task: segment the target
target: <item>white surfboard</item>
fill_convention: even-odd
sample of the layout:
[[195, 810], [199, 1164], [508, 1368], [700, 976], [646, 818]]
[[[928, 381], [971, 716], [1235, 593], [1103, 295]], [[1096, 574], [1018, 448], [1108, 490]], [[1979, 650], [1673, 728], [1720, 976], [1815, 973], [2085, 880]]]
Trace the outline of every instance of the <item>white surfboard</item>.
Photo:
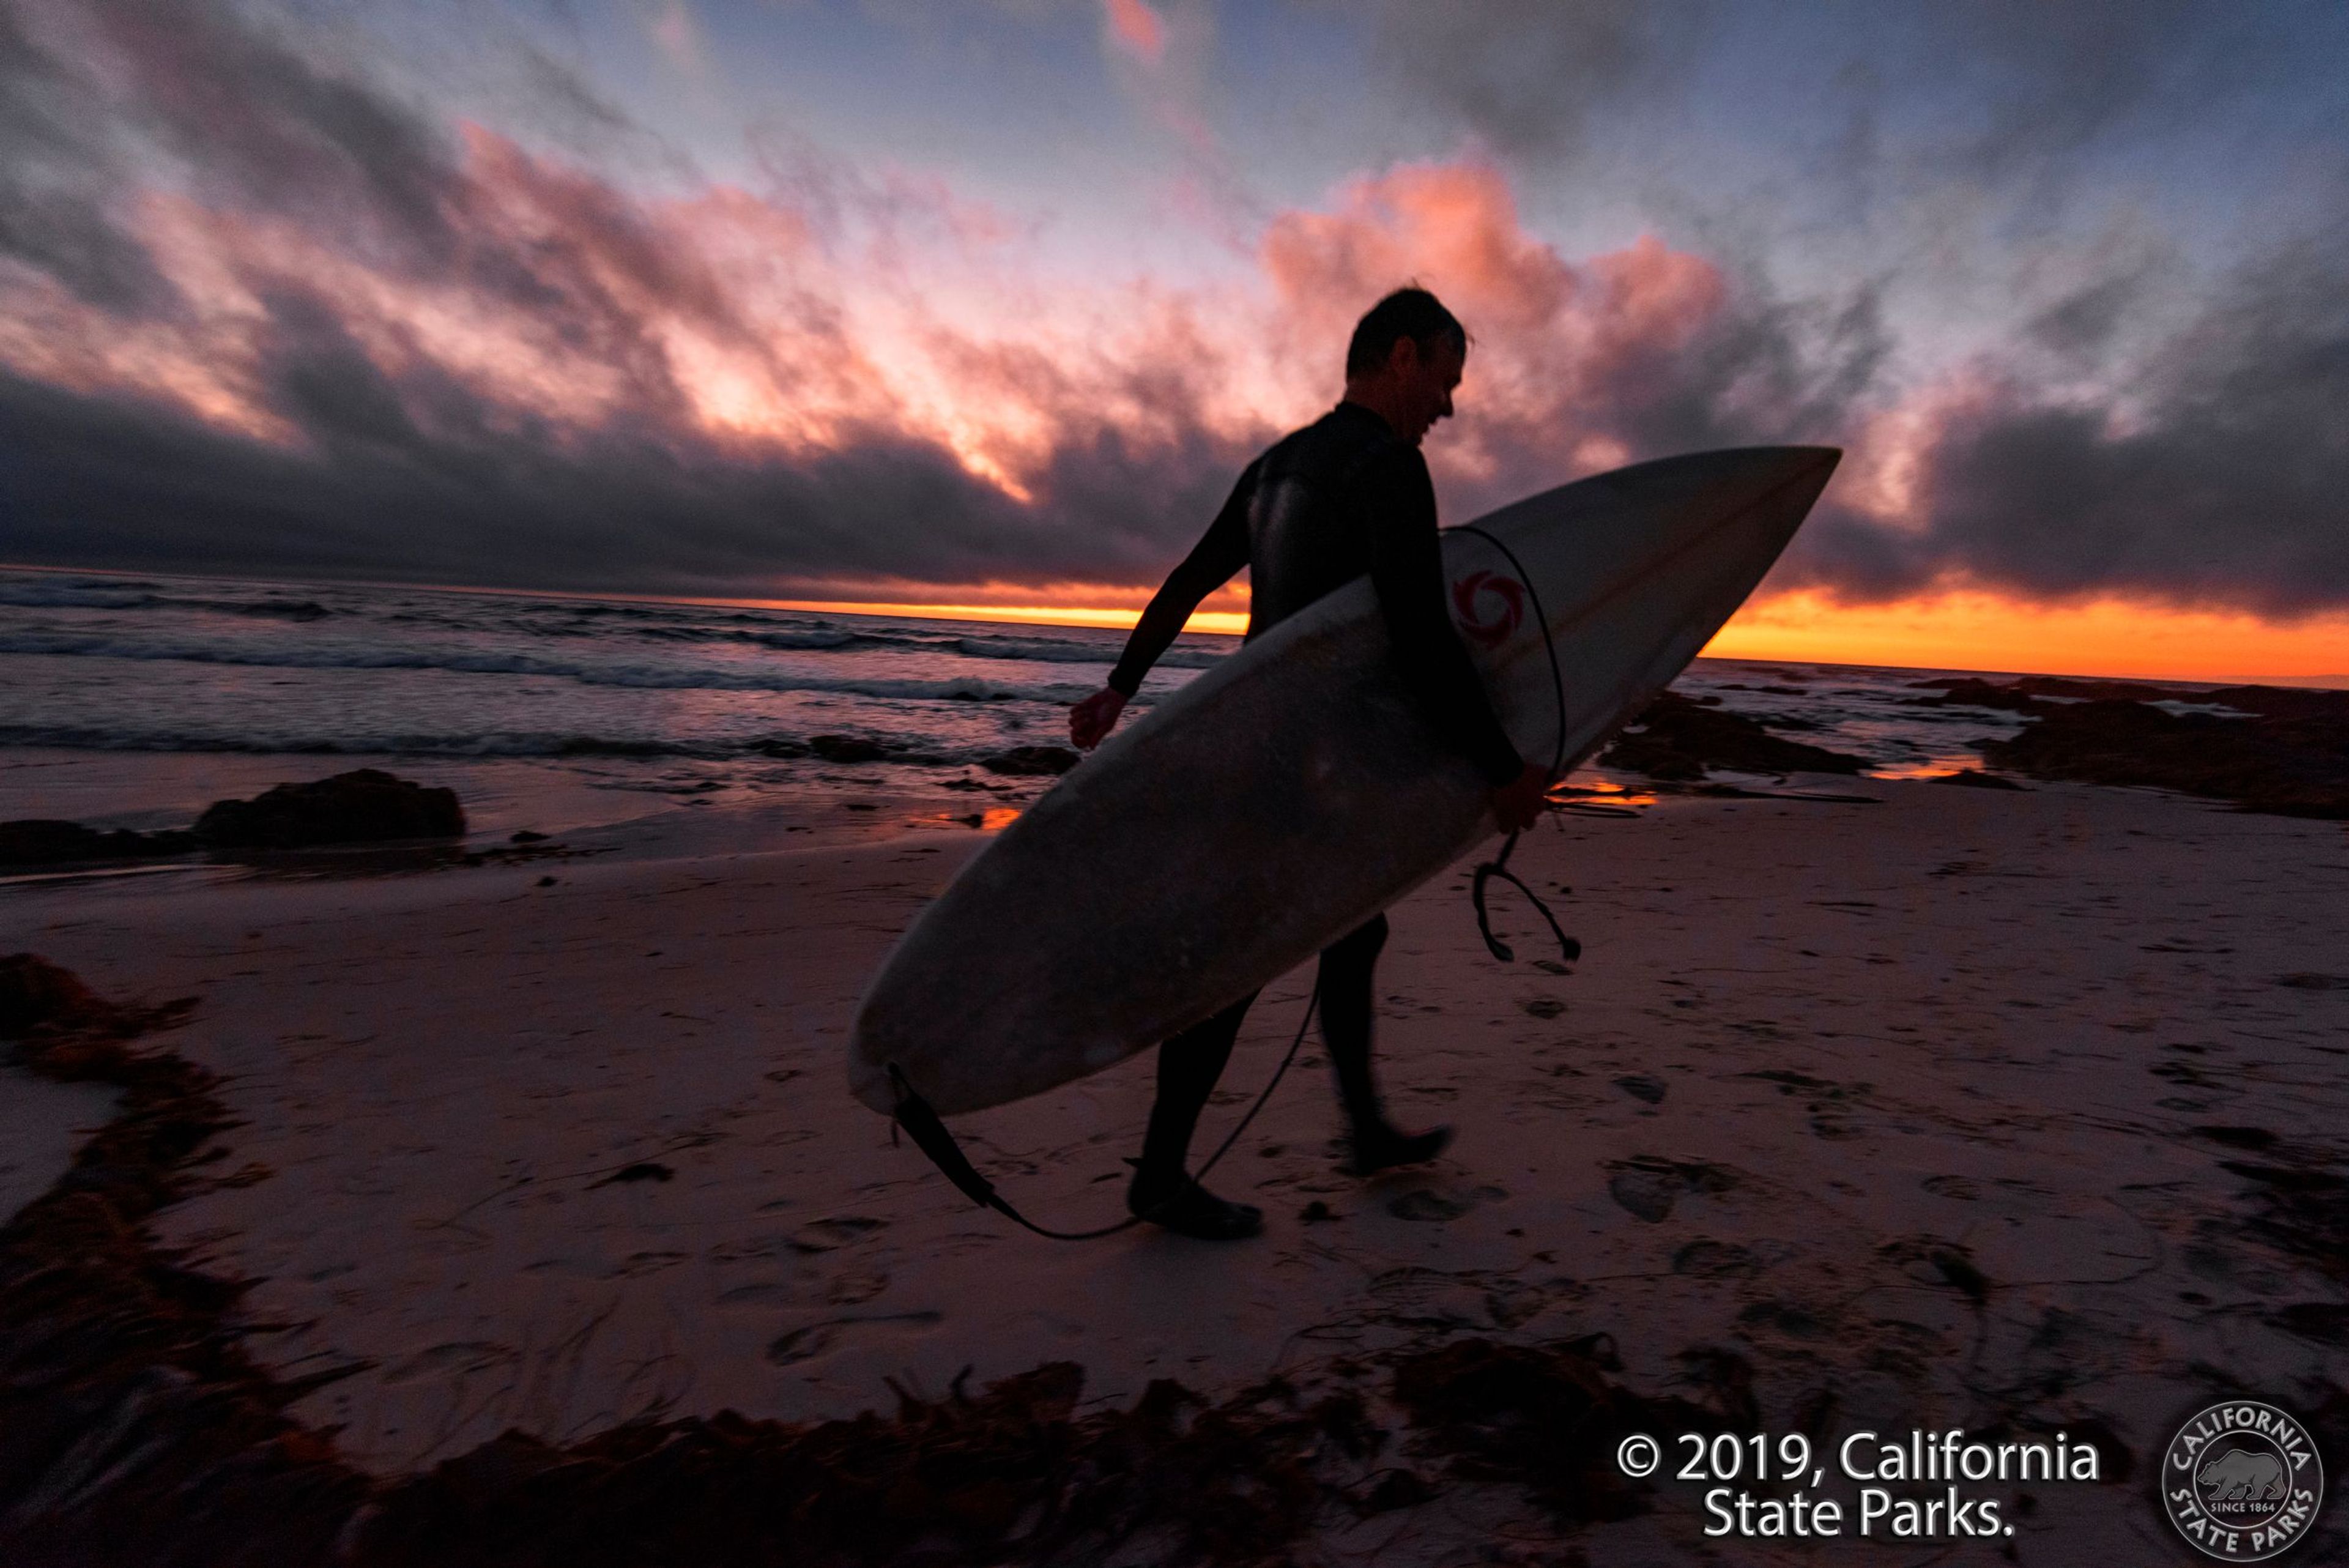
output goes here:
[[[851, 1092], [876, 1111], [891, 1110], [890, 1064], [944, 1116], [1032, 1096], [1153, 1046], [1288, 970], [1452, 864], [1495, 827], [1483, 778], [1416, 711], [1396, 671], [1371, 584], [1364, 577], [1319, 600], [1157, 703], [1060, 781], [975, 858], [908, 929], [862, 1000], [848, 1049]], [[1537, 598], [1565, 678], [1565, 764], [1585, 758], [1671, 681], [1760, 582], [1823, 489], [1840, 455], [1835, 448], [1775, 447], [1712, 452], [1642, 463], [1554, 489], [1477, 520], [1522, 561], [1534, 592], [1491, 542], [1454, 529], [1443, 541], [1455, 622], [1521, 754], [1547, 763], [1558, 749], [1559, 711]]]

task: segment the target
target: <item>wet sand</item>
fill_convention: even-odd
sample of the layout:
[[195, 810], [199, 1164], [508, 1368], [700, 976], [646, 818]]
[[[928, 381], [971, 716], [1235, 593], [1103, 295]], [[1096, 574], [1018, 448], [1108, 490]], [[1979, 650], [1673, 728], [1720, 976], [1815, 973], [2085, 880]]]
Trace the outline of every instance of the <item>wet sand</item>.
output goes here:
[[[287, 1379], [344, 1370], [291, 1409], [373, 1474], [412, 1473], [515, 1428], [559, 1444], [634, 1419], [735, 1411], [796, 1421], [895, 1407], [897, 1386], [931, 1396], [1062, 1360], [1086, 1368], [1081, 1410], [1129, 1406], [1161, 1376], [1215, 1397], [1268, 1377], [1384, 1398], [1381, 1356], [1475, 1335], [1508, 1345], [1610, 1334], [1630, 1388], [1753, 1402], [1766, 1429], [2064, 1433], [2099, 1444], [2116, 1484], [1982, 1488], [2036, 1494], [2013, 1539], [2026, 1560], [2186, 1556], [2152, 1504], [2149, 1459], [2186, 1415], [2234, 1390], [2339, 1424], [2349, 1272], [2291, 1195], [2349, 1165], [2349, 972], [2336, 917], [2349, 903], [2349, 840], [2339, 825], [2232, 814], [2168, 794], [2056, 784], [2012, 794], [1889, 780], [1797, 779], [1789, 787], [1881, 797], [1879, 804], [1668, 796], [1639, 817], [1555, 816], [1516, 855], [1585, 950], [1570, 974], [1486, 956], [1456, 874], [1399, 905], [1381, 972], [1381, 1067], [1395, 1116], [1459, 1128], [1444, 1162], [1362, 1183], [1335, 1171], [1336, 1109], [1315, 1044], [1209, 1183], [1267, 1208], [1265, 1238], [1220, 1247], [1142, 1231], [1078, 1246], [1040, 1241], [975, 1208], [844, 1092], [840, 1044], [864, 977], [983, 836], [883, 799], [804, 823], [690, 812], [579, 837], [579, 859], [362, 877], [152, 876], [16, 887], [12, 939], [121, 998], [198, 997], [172, 1048], [222, 1076], [230, 1162], [259, 1172], [162, 1211], [158, 1239], [256, 1284], [238, 1310], [274, 1325], [245, 1350]], [[1436, 1451], [1403, 1462], [1441, 1494], [1419, 1505], [1324, 1521], [1299, 1560], [1454, 1563], [1503, 1539], [1531, 1562], [1577, 1538], [1596, 1561], [1692, 1562], [1711, 1550], [1696, 1486], [1663, 1484], [1649, 1514], [1568, 1535], [1518, 1488], [1454, 1477]], [[957, 1122], [970, 1154], [1033, 1217], [1066, 1228], [1112, 1220], [1149, 1099], [1148, 1057], [1046, 1097]], [[1201, 1135], [1220, 1139], [1286, 1049], [1309, 975], [1267, 990]], [[1945, 1547], [1840, 1542], [1812, 1551], [1921, 1562]], [[1500, 892], [1500, 922], [1532, 961], [1538, 922]]]

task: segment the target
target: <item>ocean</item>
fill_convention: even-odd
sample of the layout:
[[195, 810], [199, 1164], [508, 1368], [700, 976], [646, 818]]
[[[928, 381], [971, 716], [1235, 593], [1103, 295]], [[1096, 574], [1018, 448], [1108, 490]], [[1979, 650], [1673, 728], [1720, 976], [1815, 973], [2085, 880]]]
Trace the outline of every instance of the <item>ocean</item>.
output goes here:
[[[0, 759], [112, 756], [115, 779], [148, 773], [181, 791], [214, 758], [223, 779], [314, 777], [363, 762], [419, 777], [488, 762], [526, 763], [552, 784], [754, 797], [884, 791], [918, 797], [1006, 782], [984, 764], [1018, 747], [1067, 744], [1064, 708], [1100, 687], [1124, 640], [1123, 630], [1021, 626], [638, 599], [14, 569], [0, 572]], [[1979, 763], [1970, 741], [2014, 732], [2015, 716], [1992, 710], [1909, 706], [1930, 670], [1702, 658], [1675, 689], [1762, 720], [1795, 738], [1865, 757], [1877, 776], [1918, 776]], [[1239, 647], [1237, 638], [1187, 634], [1159, 661], [1130, 712], [1163, 698]], [[180, 804], [116, 787], [104, 796], [108, 821], [150, 826]], [[5, 814], [34, 815], [14, 789]], [[863, 749], [866, 742], [884, 760], [843, 763]]]

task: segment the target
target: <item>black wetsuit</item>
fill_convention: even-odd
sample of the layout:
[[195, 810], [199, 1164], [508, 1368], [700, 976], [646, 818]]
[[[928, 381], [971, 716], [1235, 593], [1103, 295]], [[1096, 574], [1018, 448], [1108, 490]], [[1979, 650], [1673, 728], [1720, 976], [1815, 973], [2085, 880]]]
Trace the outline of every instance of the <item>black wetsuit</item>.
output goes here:
[[1430, 720], [1498, 786], [1516, 778], [1524, 763], [1499, 722], [1448, 614], [1432, 483], [1419, 449], [1398, 439], [1381, 416], [1360, 404], [1342, 402], [1319, 421], [1283, 439], [1247, 467], [1205, 536], [1166, 580], [1138, 622], [1107, 683], [1130, 698], [1201, 601], [1245, 566], [1250, 570], [1250, 640], [1334, 589], [1367, 574], [1372, 577], [1400, 669]]
[[[1246, 566], [1251, 573], [1250, 639], [1327, 594], [1363, 575], [1372, 577], [1401, 672], [1432, 724], [1475, 763], [1495, 787], [1516, 779], [1525, 765], [1496, 716], [1448, 614], [1432, 483], [1418, 447], [1400, 440], [1381, 417], [1361, 404], [1342, 402], [1322, 419], [1280, 441], [1248, 467], [1206, 534], [1155, 595], [1135, 628], [1108, 684], [1130, 697], [1202, 600]], [[1319, 973], [1319, 1015], [1346, 1113], [1358, 1130], [1382, 1122], [1370, 1063], [1373, 964], [1388, 931], [1382, 913], [1323, 951]], [[1142, 1161], [1143, 1174], [1164, 1179], [1180, 1171], [1199, 1112], [1226, 1062], [1254, 992], [1161, 1047], [1158, 1088]]]

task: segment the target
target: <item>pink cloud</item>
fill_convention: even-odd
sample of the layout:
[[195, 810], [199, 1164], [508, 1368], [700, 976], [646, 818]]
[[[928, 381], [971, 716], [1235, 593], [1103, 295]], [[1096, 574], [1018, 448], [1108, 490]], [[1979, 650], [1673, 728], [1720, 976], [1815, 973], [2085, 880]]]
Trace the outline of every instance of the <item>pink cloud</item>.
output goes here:
[[[762, 146], [766, 189], [712, 182], [680, 195], [648, 195], [480, 125], [437, 126], [334, 67], [205, 22], [166, 38], [131, 9], [95, 12], [111, 49], [92, 54], [118, 98], [164, 117], [157, 135], [205, 152], [195, 195], [132, 185], [110, 192], [124, 232], [176, 294], [171, 307], [94, 302], [37, 269], [0, 270], [0, 365], [76, 396], [159, 410], [208, 431], [237, 465], [297, 463], [308, 506], [373, 511], [391, 472], [414, 476], [459, 552], [527, 515], [542, 535], [523, 556], [552, 572], [582, 538], [636, 529], [637, 548], [674, 552], [679, 516], [728, 546], [690, 552], [696, 573], [832, 581], [1147, 581], [1192, 540], [1253, 451], [1334, 402], [1347, 331], [1371, 299], [1414, 275], [1444, 294], [1478, 337], [1457, 423], [1438, 431], [1429, 452], [1454, 515], [1684, 438], [1702, 438], [1721, 330], [1737, 318], [1735, 294], [1717, 267], [1652, 239], [1576, 264], [1526, 230], [1506, 179], [1479, 161], [1407, 165], [1351, 180], [1315, 208], [1281, 213], [1261, 227], [1256, 277], [1215, 286], [1051, 275], [1015, 223], [925, 175], [857, 170], [809, 147]], [[1119, 47], [1154, 56], [1182, 43], [1142, 0], [1103, 13]], [[373, 558], [405, 547], [399, 535], [351, 543], [336, 558]], [[373, 526], [320, 514], [318, 530]]]
[[1117, 47], [1145, 67], [1156, 67], [1163, 60], [1166, 47], [1165, 24], [1145, 0], [1103, 0], [1103, 16], [1108, 36]]
[[1642, 410], [1689, 388], [1703, 341], [1730, 317], [1731, 289], [1713, 263], [1644, 235], [1625, 249], [1574, 264], [1525, 229], [1506, 180], [1490, 166], [1473, 161], [1406, 165], [1350, 182], [1327, 211], [1282, 213], [1268, 229], [1261, 250], [1263, 266], [1301, 348], [1309, 340], [1334, 369], [1348, 329], [1370, 300], [1409, 281], [1432, 288], [1461, 317], [1475, 340], [1455, 423], [1429, 439], [1430, 463], [1475, 505], [1621, 461], [1652, 445], [1642, 433]]
[[846, 218], [833, 202], [713, 184], [688, 197], [646, 200], [478, 126], [465, 126], [439, 204], [458, 240], [449, 265], [418, 270], [299, 217], [164, 201], [150, 203], [148, 238], [163, 267], [202, 308], [168, 327], [48, 303], [42, 332], [0, 339], [17, 366], [57, 379], [171, 399], [214, 423], [250, 433], [290, 428], [267, 401], [259, 373], [277, 328], [266, 302], [289, 286], [316, 293], [353, 343], [387, 376], [450, 379], [506, 418], [585, 438], [614, 421], [672, 427], [694, 438], [802, 452], [888, 435], [936, 443], [1017, 501], [1046, 499], [1071, 452], [1215, 454], [1220, 462], [1335, 400], [1346, 333], [1369, 301], [1408, 278], [1439, 289], [1478, 337], [1460, 421], [1431, 444], [1439, 470], [1476, 487], [1562, 478], [1586, 452], [1626, 450], [1612, 416], [1723, 310], [1726, 286], [1710, 264], [1648, 239], [1577, 267], [1524, 231], [1505, 181], [1480, 164], [1413, 165], [1348, 183], [1329, 210], [1283, 213], [1264, 232], [1259, 289], [1184, 290], [1142, 279], [1075, 290], [1025, 280], [1017, 254], [989, 261], [1009, 232], [936, 183], [897, 178], [867, 184]]
[[[1475, 157], [1366, 171], [1299, 209], [1255, 216], [1194, 110], [1213, 49], [1209, 9], [1175, 0], [1104, 0], [1103, 39], [1127, 90], [1195, 145], [1187, 185], [1257, 256], [1252, 275], [1221, 283], [1053, 274], [1032, 229], [918, 171], [870, 171], [763, 136], [760, 183], [649, 192], [487, 128], [450, 125], [381, 85], [334, 33], [226, 5], [159, 9], [144, 0], [46, 0], [21, 12], [10, 71], [56, 124], [0, 272], [0, 462], [11, 478], [13, 549], [44, 558], [137, 564], [302, 566], [584, 586], [1149, 582], [1193, 540], [1250, 453], [1336, 398], [1347, 331], [1372, 298], [1414, 276], [1451, 302], [1475, 337], [1455, 420], [1433, 432], [1427, 452], [1452, 519], [1597, 469], [1653, 454], [1753, 441], [1836, 441], [1853, 451], [1783, 578], [1879, 598], [1968, 580], [2044, 596], [2123, 590], [2282, 608], [2344, 602], [2340, 356], [2328, 352], [2344, 284], [2335, 252], [2282, 249], [2211, 283], [2207, 309], [2157, 341], [2100, 348], [2093, 382], [2002, 348], [1928, 385], [1887, 392], [1892, 344], [1866, 291], [1838, 301], [1779, 299], [1754, 273], [1644, 234], [1605, 254], [1568, 256], [1526, 226], [1507, 178]], [[688, 0], [645, 0], [641, 14], [691, 44]]]

